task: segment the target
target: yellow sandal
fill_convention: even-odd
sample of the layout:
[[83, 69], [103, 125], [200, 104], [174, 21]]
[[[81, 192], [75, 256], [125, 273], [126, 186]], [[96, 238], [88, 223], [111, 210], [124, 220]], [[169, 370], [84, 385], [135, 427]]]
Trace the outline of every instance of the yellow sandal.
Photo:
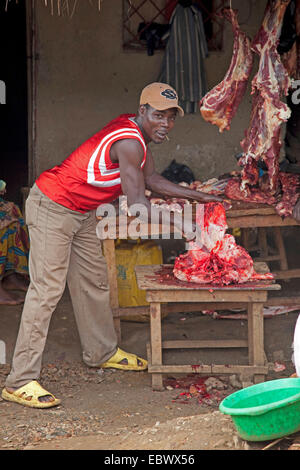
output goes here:
[[[147, 369], [148, 365], [147, 361], [139, 357], [134, 354], [128, 353], [118, 348], [115, 354], [106, 362], [100, 365], [101, 368], [114, 368], [126, 370], [132, 370], [139, 371]], [[125, 359], [127, 360], [127, 364], [122, 364], [121, 361]]]
[[[59, 405], [61, 402], [60, 400], [55, 398], [52, 394], [47, 391], [36, 381], [32, 381], [27, 384], [21, 387], [13, 392], [9, 392], [4, 388], [2, 391], [2, 398], [5, 400], [17, 403], [26, 406], [34, 408], [48, 408]], [[38, 399], [44, 396], [51, 396], [53, 399], [53, 401], [46, 402], [42, 402]]]

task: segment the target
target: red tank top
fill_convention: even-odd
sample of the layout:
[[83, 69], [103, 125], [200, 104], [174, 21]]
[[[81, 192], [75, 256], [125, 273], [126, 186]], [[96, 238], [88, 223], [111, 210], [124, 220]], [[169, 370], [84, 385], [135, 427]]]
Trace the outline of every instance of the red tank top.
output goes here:
[[36, 181], [37, 187], [48, 197], [55, 202], [75, 211], [83, 213], [95, 209], [102, 204], [111, 202], [117, 198], [122, 194], [119, 165], [111, 161], [109, 153], [112, 144], [118, 140], [125, 139], [137, 139], [141, 144], [144, 151], [144, 156], [141, 165], [141, 169], [145, 166], [147, 147], [145, 141], [139, 128], [130, 118], [136, 117], [132, 114], [124, 114], [113, 120], [100, 131], [86, 141], [80, 146], [65, 160], [61, 164], [43, 172]]

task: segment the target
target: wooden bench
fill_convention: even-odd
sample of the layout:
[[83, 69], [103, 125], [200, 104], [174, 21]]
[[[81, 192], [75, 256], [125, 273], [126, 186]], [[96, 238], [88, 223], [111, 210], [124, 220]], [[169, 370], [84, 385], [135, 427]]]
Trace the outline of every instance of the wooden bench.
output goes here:
[[[136, 275], [139, 288], [146, 290], [146, 298], [150, 305], [150, 325], [151, 337], [150, 342], [147, 346], [148, 362], [148, 371], [152, 376], [152, 390], [163, 390], [163, 374], [197, 373], [206, 374], [238, 374], [247, 378], [251, 377], [255, 383], [263, 381], [269, 369], [265, 363], [263, 306], [267, 299], [268, 291], [280, 290], [281, 286], [271, 281], [258, 281], [236, 286], [214, 287], [201, 285], [197, 286], [176, 280], [172, 281], [172, 265], [136, 266]], [[163, 303], [193, 303], [197, 305], [198, 311], [205, 310], [217, 310], [245, 306], [248, 313], [248, 340], [239, 339], [221, 340], [181, 340], [163, 341], [162, 336], [161, 314]], [[215, 364], [207, 365], [202, 364], [194, 365], [170, 365], [163, 364], [163, 349], [173, 349], [194, 348], [248, 348], [248, 365]], [[269, 272], [266, 263], [255, 263], [256, 272]]]

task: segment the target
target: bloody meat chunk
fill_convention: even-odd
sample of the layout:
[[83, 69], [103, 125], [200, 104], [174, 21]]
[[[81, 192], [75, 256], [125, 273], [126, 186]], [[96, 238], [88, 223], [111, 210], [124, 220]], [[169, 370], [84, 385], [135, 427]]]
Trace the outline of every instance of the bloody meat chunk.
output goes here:
[[175, 277], [183, 281], [204, 284], [216, 285], [219, 286], [233, 284], [240, 284], [248, 281], [262, 279], [273, 279], [272, 273], [262, 274], [257, 274], [254, 270], [252, 258], [244, 248], [237, 245], [233, 236], [226, 233], [227, 226], [225, 209], [223, 205], [219, 203], [209, 203], [204, 205], [199, 204], [197, 209], [196, 218], [200, 233], [199, 240], [190, 243], [188, 251], [176, 258], [173, 271]]

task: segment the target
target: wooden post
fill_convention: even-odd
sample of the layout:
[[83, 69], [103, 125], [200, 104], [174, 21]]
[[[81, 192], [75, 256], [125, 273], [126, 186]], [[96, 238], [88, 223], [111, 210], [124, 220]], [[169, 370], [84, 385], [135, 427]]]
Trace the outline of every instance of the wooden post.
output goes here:
[[285, 248], [281, 232], [281, 228], [279, 227], [274, 227], [274, 232], [276, 244], [278, 249], [279, 255], [280, 266], [281, 270], [288, 270], [288, 265]]
[[[115, 247], [115, 241], [112, 239], [106, 239], [102, 241], [103, 249], [103, 253], [105, 257], [107, 264], [108, 275], [108, 279], [110, 290], [110, 305], [113, 313], [114, 311], [118, 311], [119, 307], [118, 293], [117, 272], [116, 266]], [[117, 316], [113, 318], [114, 324], [119, 344], [121, 340], [121, 329], [120, 318], [121, 317]]]
[[[158, 366], [162, 365], [162, 345], [161, 322], [161, 305], [158, 301], [150, 304], [150, 322], [151, 344], [151, 364], [154, 366]], [[163, 378], [162, 374], [152, 374], [152, 386], [153, 390], [163, 390]]]
[[259, 257], [265, 260], [269, 253], [268, 252], [267, 233], [267, 229], [263, 227], [259, 227], [258, 230], [258, 240], [259, 248], [260, 252]]
[[[254, 303], [248, 303], [248, 350], [249, 364], [251, 365], [260, 366], [264, 365], [265, 361], [264, 342], [264, 329], [263, 306], [265, 304], [256, 302]], [[264, 375], [254, 375], [254, 382], [260, 382], [264, 380]]]

